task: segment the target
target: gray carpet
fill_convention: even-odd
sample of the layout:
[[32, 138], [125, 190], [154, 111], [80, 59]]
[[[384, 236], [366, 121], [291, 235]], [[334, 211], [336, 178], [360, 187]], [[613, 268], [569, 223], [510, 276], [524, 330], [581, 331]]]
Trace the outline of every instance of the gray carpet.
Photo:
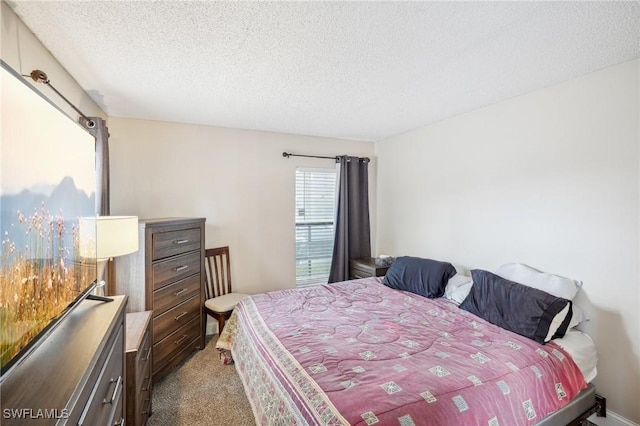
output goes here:
[[154, 385], [152, 398], [153, 410], [147, 426], [212, 426], [225, 425], [252, 426], [256, 424], [240, 379], [234, 366], [223, 365], [215, 348], [215, 342], [219, 336], [215, 335], [211, 340], [208, 335], [206, 348], [198, 351]]

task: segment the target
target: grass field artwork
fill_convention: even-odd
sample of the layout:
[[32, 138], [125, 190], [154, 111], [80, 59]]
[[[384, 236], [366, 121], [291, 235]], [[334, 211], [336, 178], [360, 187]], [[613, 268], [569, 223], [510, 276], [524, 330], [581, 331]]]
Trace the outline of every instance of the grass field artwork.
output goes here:
[[62, 212], [55, 216], [46, 210], [44, 203], [40, 210], [27, 217], [18, 209], [16, 223], [13, 227], [15, 234], [22, 237], [22, 244], [12, 241], [7, 230], [2, 241], [2, 259], [0, 270], [0, 342], [1, 366], [9, 361], [36, 336], [74, 300], [84, 288], [83, 283], [92, 282], [95, 275], [95, 263], [90, 259], [74, 259], [73, 254], [78, 252], [79, 242], [78, 236], [79, 232], [77, 223], [72, 223], [70, 238], [68, 236], [65, 221]]
[[95, 161], [94, 138], [13, 74], [2, 68], [2, 138], [0, 144], [1, 163], [0, 170], [0, 230], [2, 241], [0, 256], [0, 363], [3, 372], [41, 335], [96, 278], [96, 257], [80, 257], [80, 217], [95, 216]]

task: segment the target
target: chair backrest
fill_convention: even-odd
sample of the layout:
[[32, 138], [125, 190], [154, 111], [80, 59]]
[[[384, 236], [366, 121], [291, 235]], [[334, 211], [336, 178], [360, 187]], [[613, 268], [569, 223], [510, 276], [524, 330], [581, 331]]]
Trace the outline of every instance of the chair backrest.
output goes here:
[[209, 299], [232, 292], [229, 247], [224, 247], [205, 249], [205, 267], [206, 283], [205, 288], [206, 298]]

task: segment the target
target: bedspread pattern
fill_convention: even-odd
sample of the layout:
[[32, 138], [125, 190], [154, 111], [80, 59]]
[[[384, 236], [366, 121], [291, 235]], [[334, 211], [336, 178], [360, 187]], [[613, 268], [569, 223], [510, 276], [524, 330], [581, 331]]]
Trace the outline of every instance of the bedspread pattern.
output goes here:
[[245, 299], [239, 304], [217, 343], [218, 349], [231, 351], [259, 424], [353, 424], [448, 425], [455, 424], [517, 425], [534, 424], [572, 399], [586, 384], [579, 370], [568, 354], [553, 342], [543, 345], [495, 326], [443, 299], [430, 299], [382, 286], [378, 277], [298, 290], [285, 290], [261, 294]]

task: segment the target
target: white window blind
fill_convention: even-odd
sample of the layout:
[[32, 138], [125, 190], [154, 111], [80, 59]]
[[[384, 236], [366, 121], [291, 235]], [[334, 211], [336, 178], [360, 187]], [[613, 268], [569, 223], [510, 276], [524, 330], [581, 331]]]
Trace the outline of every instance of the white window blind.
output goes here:
[[295, 216], [296, 238], [296, 286], [301, 287], [327, 283], [330, 269], [333, 249], [334, 235], [336, 176], [336, 171], [328, 169], [301, 169], [296, 169], [296, 187]]

